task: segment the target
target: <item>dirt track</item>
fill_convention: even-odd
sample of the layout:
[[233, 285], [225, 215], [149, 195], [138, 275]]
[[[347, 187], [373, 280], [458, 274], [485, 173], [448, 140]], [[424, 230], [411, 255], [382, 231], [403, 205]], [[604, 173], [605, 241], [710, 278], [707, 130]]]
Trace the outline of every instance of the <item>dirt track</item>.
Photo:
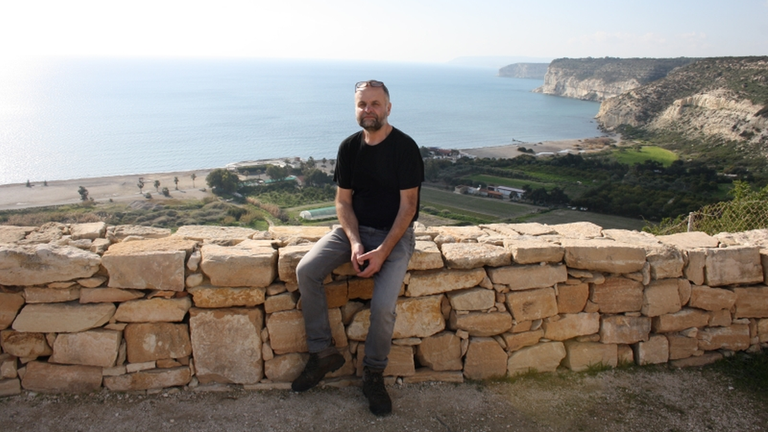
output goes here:
[[387, 418], [376, 418], [368, 412], [366, 402], [359, 388], [318, 388], [302, 394], [285, 391], [248, 392], [236, 386], [216, 388], [223, 391], [203, 391], [199, 389], [175, 389], [151, 395], [101, 392], [87, 395], [38, 395], [27, 393], [0, 400], [0, 428], [4, 431], [136, 431], [159, 430], [184, 431], [439, 431], [719, 431], [768, 431], [768, 388], [764, 394], [747, 393], [734, 387], [728, 378], [708, 369], [671, 370], [661, 366], [628, 370], [609, 370], [592, 375], [567, 372], [522, 378], [510, 383], [423, 384], [390, 387], [395, 412]]

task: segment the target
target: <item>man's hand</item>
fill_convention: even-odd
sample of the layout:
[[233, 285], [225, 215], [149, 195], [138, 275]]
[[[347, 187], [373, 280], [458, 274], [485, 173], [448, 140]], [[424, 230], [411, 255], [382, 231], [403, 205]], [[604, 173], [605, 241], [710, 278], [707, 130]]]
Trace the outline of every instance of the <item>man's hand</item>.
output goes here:
[[[368, 252], [357, 256], [356, 261], [353, 261], [353, 265], [358, 272], [357, 276], [359, 277], [368, 278], [379, 272], [384, 262], [386, 261], [388, 254], [378, 248]], [[368, 262], [364, 269], [360, 266], [365, 262]]]

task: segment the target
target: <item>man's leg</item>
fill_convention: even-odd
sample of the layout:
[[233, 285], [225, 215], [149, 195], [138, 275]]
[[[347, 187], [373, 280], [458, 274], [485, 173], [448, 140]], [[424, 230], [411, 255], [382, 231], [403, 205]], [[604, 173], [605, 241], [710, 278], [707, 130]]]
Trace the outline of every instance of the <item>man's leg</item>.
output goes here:
[[[396, 316], [396, 308], [397, 300], [409, 262], [413, 252], [415, 241], [413, 230], [409, 228], [390, 254], [381, 269], [374, 277], [374, 290], [371, 302], [371, 314], [369, 331], [366, 339], [365, 350], [363, 380], [363, 391], [369, 402], [369, 408], [373, 414], [381, 416], [391, 413], [391, 400], [383, 383], [383, 372], [387, 365], [391, 342]], [[374, 230], [370, 235], [370, 241], [381, 243], [386, 235], [385, 231]], [[365, 244], [367, 235], [362, 233], [365, 228], [361, 228], [361, 236]]]
[[298, 265], [296, 271], [302, 304], [302, 311], [305, 323], [305, 327], [310, 358], [303, 372], [292, 384], [292, 389], [296, 391], [304, 391], [316, 386], [326, 373], [336, 370], [344, 364], [344, 358], [333, 345], [332, 335], [329, 320], [326, 295], [323, 281], [330, 272], [350, 259], [351, 253], [349, 242], [343, 230], [339, 228], [321, 238], [302, 259]]

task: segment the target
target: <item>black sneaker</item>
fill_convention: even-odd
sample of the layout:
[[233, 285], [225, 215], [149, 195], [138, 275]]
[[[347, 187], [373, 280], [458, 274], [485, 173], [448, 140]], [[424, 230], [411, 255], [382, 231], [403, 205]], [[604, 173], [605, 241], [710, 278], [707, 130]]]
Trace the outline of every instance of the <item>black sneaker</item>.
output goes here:
[[328, 372], [336, 371], [344, 365], [345, 361], [344, 357], [339, 353], [335, 353], [325, 357], [321, 358], [316, 353], [312, 353], [305, 367], [300, 376], [293, 381], [291, 387], [293, 391], [302, 392], [310, 389], [318, 384]]
[[369, 408], [372, 413], [377, 416], [384, 416], [392, 413], [392, 406], [390, 398], [384, 384], [383, 370], [375, 370], [365, 367], [363, 374], [363, 392], [369, 402]]

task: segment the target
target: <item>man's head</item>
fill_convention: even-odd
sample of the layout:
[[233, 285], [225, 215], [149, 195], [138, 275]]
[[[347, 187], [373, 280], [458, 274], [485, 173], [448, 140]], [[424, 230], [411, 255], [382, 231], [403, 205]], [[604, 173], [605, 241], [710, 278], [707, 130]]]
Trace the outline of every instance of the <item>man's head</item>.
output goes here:
[[381, 81], [371, 80], [356, 83], [355, 92], [356, 119], [361, 127], [367, 131], [371, 132], [375, 132], [379, 130], [388, 123], [387, 119], [391, 109], [391, 104], [389, 100], [389, 92], [387, 88]]

